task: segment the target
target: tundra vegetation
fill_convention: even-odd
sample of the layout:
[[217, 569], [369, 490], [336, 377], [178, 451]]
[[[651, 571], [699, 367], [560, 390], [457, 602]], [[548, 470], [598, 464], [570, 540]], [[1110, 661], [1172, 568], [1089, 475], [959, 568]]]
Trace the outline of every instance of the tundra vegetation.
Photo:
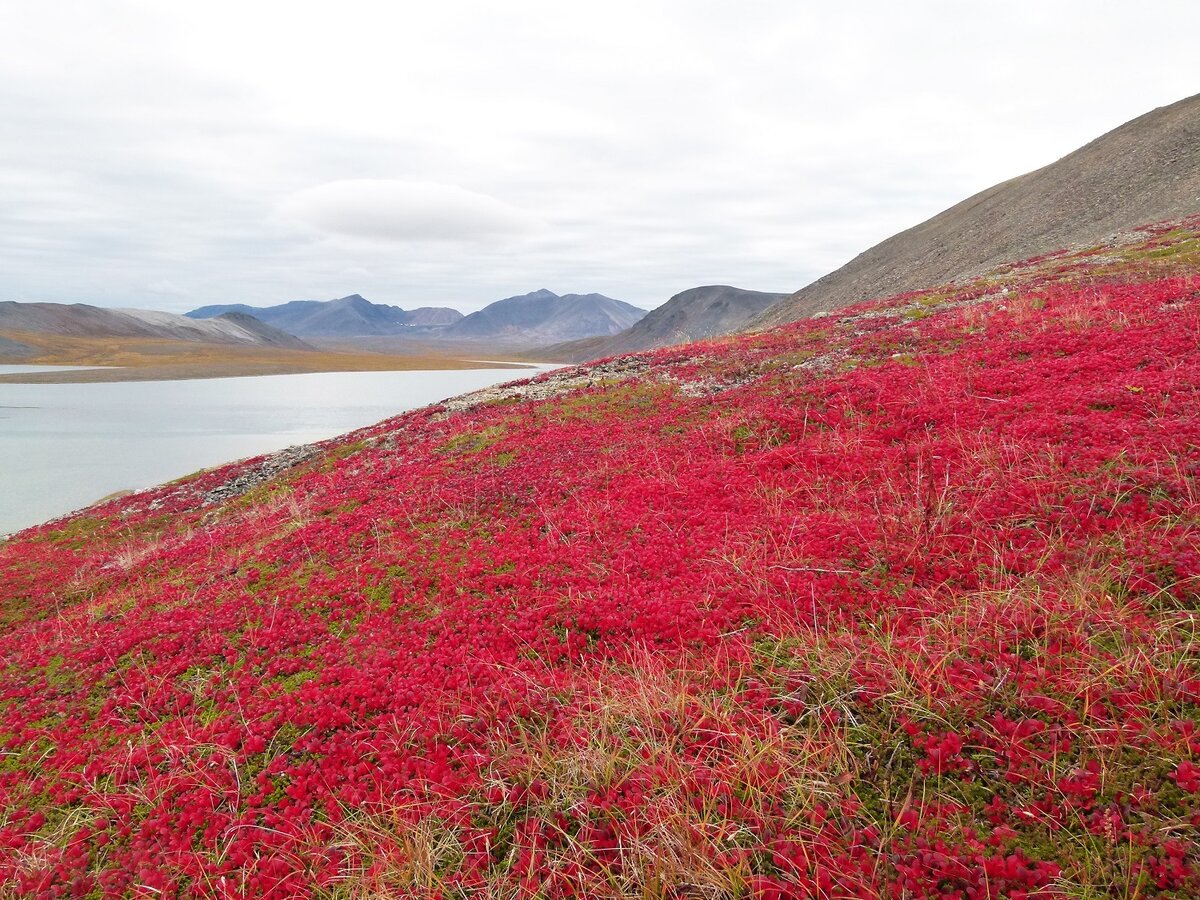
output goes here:
[[968, 282], [883, 299], [765, 332], [601, 362], [407, 414], [328, 443], [284, 469], [258, 460], [226, 466], [26, 531], [0, 545], [0, 884], [8, 894], [35, 897], [590, 897], [701, 898], [1126, 896], [1200, 896], [1200, 680], [1197, 629], [1200, 561], [1200, 218], [1141, 229], [1107, 245], [1015, 263]]

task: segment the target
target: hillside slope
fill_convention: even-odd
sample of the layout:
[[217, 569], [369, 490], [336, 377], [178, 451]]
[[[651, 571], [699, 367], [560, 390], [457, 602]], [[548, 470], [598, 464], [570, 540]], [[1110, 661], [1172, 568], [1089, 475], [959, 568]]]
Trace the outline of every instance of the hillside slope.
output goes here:
[[0, 335], [0, 359], [7, 359], [16, 360], [23, 359], [34, 354], [35, 350], [30, 346]]
[[576, 362], [700, 340], [733, 332], [741, 328], [754, 317], [788, 295], [747, 290], [723, 285], [695, 287], [674, 295], [664, 304], [652, 310], [630, 327], [616, 334], [553, 345], [541, 349], [535, 354], [545, 359]]
[[1066, 247], [1086, 247], [1138, 223], [1178, 218], [1200, 212], [1200, 94], [1141, 116], [1100, 137], [1051, 165], [1002, 183], [973, 196], [925, 222], [889, 238], [771, 308], [756, 320], [755, 327], [767, 327], [898, 291], [913, 290], [972, 276], [996, 265]]
[[904, 294], [782, 329], [611, 360], [447, 401], [324, 444], [222, 467], [22, 533], [0, 548], [0, 884], [12, 896], [619, 897], [668, 898], [1200, 896], [1200, 675], [1195, 671], [1200, 570], [1200, 217], [1176, 229], [1149, 229], [1128, 244], [1034, 261], [954, 290]]
[[427, 307], [407, 311], [397, 306], [373, 303], [360, 295], [352, 295], [328, 301], [294, 301], [270, 307], [254, 307], [243, 304], [212, 305], [199, 308], [186, 314], [189, 318], [206, 319], [232, 312], [238, 312], [253, 316], [286, 332], [303, 337], [332, 337], [377, 336], [405, 334], [415, 329], [434, 328], [451, 325], [462, 318], [462, 314], [455, 309]]
[[181, 315], [151, 310], [102, 308], [83, 304], [31, 303], [0, 301], [0, 333], [13, 332], [79, 337], [131, 337], [296, 349], [306, 349], [307, 345], [298, 338], [242, 313], [234, 312], [200, 322]]

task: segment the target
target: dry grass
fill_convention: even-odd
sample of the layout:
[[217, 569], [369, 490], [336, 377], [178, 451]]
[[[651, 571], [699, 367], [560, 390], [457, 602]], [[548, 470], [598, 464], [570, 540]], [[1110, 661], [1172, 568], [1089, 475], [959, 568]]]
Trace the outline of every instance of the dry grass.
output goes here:
[[[678, 661], [647, 653], [627, 662], [604, 664], [601, 671], [581, 679], [570, 697], [546, 698], [547, 715], [521, 719], [493, 738], [500, 753], [483, 775], [483, 794], [531, 792], [523, 801], [495, 803], [479, 797], [474, 808], [498, 834], [483, 881], [470, 890], [470, 896], [493, 898], [527, 896], [512, 875], [531, 852], [540, 858], [539, 871], [555, 880], [552, 890], [575, 896], [625, 898], [745, 898], [752, 873], [746, 864], [719, 853], [757, 840], [726, 807], [733, 794], [765, 813], [781, 801], [799, 823], [815, 804], [834, 795], [828, 777], [846, 773], [846, 760], [837, 735], [819, 735], [807, 728], [783, 728], [772, 722], [747, 720], [736, 694], [717, 688], [704, 668], [678, 667]], [[351, 811], [341, 826], [338, 844], [351, 862], [324, 896], [350, 898], [464, 896], [454, 879], [469, 851], [456, 825], [416, 812], [415, 808], [383, 812]], [[600, 852], [579, 825], [593, 820], [597, 798], [632, 786], [645, 790], [636, 821], [622, 821], [612, 849]], [[713, 749], [703, 759], [695, 758], [694, 748], [707, 742]], [[555, 708], [566, 711], [560, 719], [548, 713]]]
[[0, 383], [67, 383], [183, 379], [324, 372], [435, 370], [484, 368], [504, 368], [502, 364], [464, 359], [448, 355], [394, 355], [381, 353], [322, 350], [298, 350], [145, 338], [113, 337], [79, 337], [8, 331], [0, 335], [37, 349], [37, 354], [13, 362], [31, 364], [112, 367], [93, 370], [0, 375]]
[[[859, 824], [875, 828], [884, 847], [906, 837], [900, 821], [908, 810], [963, 802], [952, 782], [915, 776], [896, 722], [899, 715], [950, 730], [965, 730], [956, 696], [930, 693], [948, 660], [971, 658], [1005, 635], [1010, 621], [1028, 616], [1046, 627], [1045, 644], [1030, 648], [1047, 664], [1055, 655], [1049, 641], [1074, 636], [1102, 639], [1098, 626], [1105, 621], [1119, 634], [1141, 610], [1107, 594], [1105, 572], [1088, 569], [1055, 585], [1056, 603], [1035, 582], [1005, 591], [982, 591], [954, 599], [924, 622], [930, 652], [898, 645], [887, 627], [823, 637], [816, 629], [756, 641], [748, 661], [687, 661], [644, 652], [579, 675], [572, 687], [543, 696], [539, 714], [515, 720], [487, 741], [497, 752], [483, 775], [481, 792], [467, 803], [472, 819], [502, 836], [487, 848], [487, 867], [466, 894], [459, 877], [472, 850], [460, 824], [410, 808], [386, 811], [348, 810], [337, 835], [348, 865], [323, 896], [334, 898], [465, 896], [504, 898], [526, 896], [514, 874], [533, 853], [539, 873], [554, 880], [548, 896], [740, 899], [751, 895], [754, 872], [722, 850], [762, 845], [744, 823], [773, 819], [780, 832], [803, 836], [804, 855], [820, 868], [821, 838], [812, 828], [814, 809], [850, 799], [859, 807]], [[1102, 694], [1114, 684], [1152, 682], [1157, 671], [1178, 671], [1195, 648], [1195, 623], [1163, 620], [1153, 642], [1078, 659], [1080, 692]], [[1055, 840], [1077, 843], [1056, 888], [1071, 896], [1139, 895], [1137, 860], [1085, 832], [1059, 834]], [[598, 853], [594, 833], [584, 834], [579, 823], [597, 822], [597, 800], [633, 785], [644, 792], [633, 818], [615, 817], [616, 846]], [[1084, 719], [1077, 727], [1108, 783], [1129, 781], [1125, 748], [1095, 738], [1106, 726]], [[858, 701], [854, 675], [865, 667], [882, 671], [893, 688], [867, 711]], [[758, 712], [749, 712], [742, 691], [755, 684], [768, 689], [774, 700]], [[803, 696], [805, 713], [778, 719], [778, 704]], [[744, 674], [735, 685], [716, 675], [741, 668]], [[524, 799], [495, 801], [535, 787]], [[740, 798], [740, 812], [730, 813], [729, 797]], [[969, 815], [948, 828], [976, 824]], [[987, 733], [987, 717], [972, 722]], [[1075, 762], [1063, 759], [1063, 776]]]

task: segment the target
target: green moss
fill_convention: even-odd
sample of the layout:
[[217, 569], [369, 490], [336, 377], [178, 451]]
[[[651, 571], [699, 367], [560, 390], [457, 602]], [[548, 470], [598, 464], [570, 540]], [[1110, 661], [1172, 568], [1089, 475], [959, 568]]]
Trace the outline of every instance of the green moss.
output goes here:
[[278, 502], [293, 491], [292, 479], [296, 475], [292, 473], [287, 477], [277, 477], [253, 487], [231, 501], [228, 505], [230, 509], [245, 509], [272, 504]]
[[340, 445], [326, 452], [320, 459], [317, 469], [322, 472], [332, 471], [338, 463], [358, 453], [368, 445], [366, 439]]
[[275, 684], [278, 685], [282, 693], [293, 693], [303, 685], [311, 681], [315, 680], [318, 676], [316, 672], [309, 670], [302, 670], [295, 673], [276, 679]]
[[15, 625], [25, 620], [28, 616], [32, 602], [28, 596], [20, 595], [8, 599], [0, 611], [0, 626], [6, 627]]
[[78, 674], [69, 668], [64, 668], [67, 660], [61, 655], [56, 655], [49, 660], [43, 669], [43, 677], [48, 688], [54, 691], [65, 693], [70, 693], [78, 689], [81, 683]]
[[391, 567], [383, 579], [363, 589], [363, 595], [367, 602], [380, 611], [385, 612], [392, 608], [396, 581], [405, 574], [401, 567]]
[[498, 443], [508, 433], [505, 425], [490, 425], [477, 432], [466, 431], [454, 436], [436, 448], [436, 452], [447, 454], [474, 455], [483, 452]]
[[1183, 240], [1173, 245], [1158, 248], [1144, 252], [1144, 258], [1158, 259], [1181, 255], [1187, 255], [1200, 252], [1200, 239]]
[[676, 388], [667, 384], [639, 382], [627, 379], [608, 383], [601, 383], [602, 389], [592, 388], [563, 397], [545, 407], [546, 415], [559, 422], [578, 420], [593, 422], [601, 422], [630, 417], [657, 406], [675, 392]]
[[803, 349], [796, 351], [787, 353], [774, 357], [776, 364], [782, 367], [793, 368], [815, 357], [818, 352], [814, 349]]
[[98, 538], [97, 532], [106, 524], [106, 520], [94, 517], [80, 516], [36, 539], [35, 542], [45, 541], [53, 544], [67, 547], [71, 549], [82, 549]]

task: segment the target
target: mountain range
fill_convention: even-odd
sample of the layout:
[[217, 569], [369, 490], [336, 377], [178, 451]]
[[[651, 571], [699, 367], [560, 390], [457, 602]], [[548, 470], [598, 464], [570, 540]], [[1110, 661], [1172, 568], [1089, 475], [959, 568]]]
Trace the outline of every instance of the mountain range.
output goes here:
[[443, 307], [424, 307], [405, 311], [402, 307], [372, 303], [357, 293], [327, 301], [295, 301], [268, 307], [255, 307], [244, 304], [224, 304], [204, 306], [184, 314], [191, 319], [207, 319], [232, 312], [249, 315], [291, 334], [301, 337], [342, 337], [396, 335], [422, 328], [438, 328], [451, 325], [463, 318], [463, 314], [454, 309]]
[[12, 332], [79, 337], [105, 336], [133, 338], [150, 338], [180, 341], [259, 346], [294, 349], [311, 349], [303, 340], [241, 312], [228, 312], [211, 319], [197, 320], [181, 315], [153, 310], [101, 308], [85, 304], [29, 303], [2, 300], [0, 304], [0, 331], [7, 332], [8, 343], [20, 343], [20, 338]]
[[792, 294], [775, 294], [717, 285], [684, 290], [650, 313], [600, 294], [555, 294], [547, 289], [499, 300], [468, 316], [446, 306], [408, 309], [371, 302], [356, 293], [330, 301], [294, 301], [266, 308], [233, 303], [204, 306], [183, 316], [140, 310], [115, 310], [80, 305], [0, 302], [0, 357], [17, 360], [31, 351], [16, 332], [151, 337], [302, 349], [308, 347], [303, 338], [355, 342], [375, 350], [411, 352], [410, 339], [419, 339], [424, 347], [489, 343], [498, 349], [524, 349], [543, 358], [574, 362], [712, 337], [750, 328], [761, 329], [884, 294], [970, 277], [1013, 259], [1097, 243], [1131, 224], [1185, 215], [1200, 208], [1200, 98], [1200, 94], [1148, 113], [1109, 132], [1051, 165], [996, 185], [867, 250], [837, 270]]
[[[390, 337], [419, 339], [426, 344], [430, 342], [468, 343], [497, 342], [505, 346], [535, 346], [590, 337], [615, 335], [639, 321], [647, 312], [630, 304], [595, 293], [559, 295], [545, 289], [502, 299], [466, 316], [451, 308], [429, 307], [408, 311], [396, 306], [376, 304], [356, 294], [330, 301], [299, 301], [263, 308], [239, 304], [205, 306], [185, 314], [193, 320], [234, 312], [254, 316], [284, 331], [306, 338], [344, 339]], [[396, 342], [387, 342], [386, 346], [397, 350]]]

